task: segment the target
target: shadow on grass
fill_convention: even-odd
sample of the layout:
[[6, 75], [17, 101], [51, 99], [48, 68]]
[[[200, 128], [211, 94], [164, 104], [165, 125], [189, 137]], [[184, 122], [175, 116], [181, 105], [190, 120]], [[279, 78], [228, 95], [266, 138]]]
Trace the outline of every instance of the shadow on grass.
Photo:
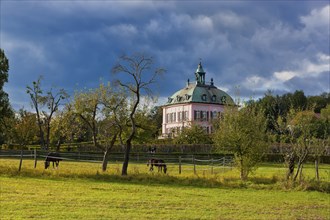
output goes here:
[[94, 174], [83, 173], [63, 172], [60, 170], [51, 170], [25, 169], [20, 172], [18, 172], [16, 167], [4, 167], [0, 166], [0, 173], [2, 176], [15, 177], [21, 177], [45, 179], [55, 181], [61, 181], [66, 179], [75, 180], [86, 180], [98, 182], [146, 185], [162, 185], [172, 187], [189, 187], [212, 188], [235, 189], [246, 189], [291, 190], [300, 190], [317, 191], [330, 193], [330, 182], [319, 182], [312, 180], [299, 183], [291, 183], [275, 176], [267, 178], [268, 177], [251, 177], [246, 181], [242, 181], [237, 177], [227, 177], [219, 175], [201, 176], [196, 175], [188, 176], [174, 176], [158, 173], [157, 172], [139, 174], [141, 173], [130, 174], [126, 176], [121, 176], [120, 173], [97, 172]]

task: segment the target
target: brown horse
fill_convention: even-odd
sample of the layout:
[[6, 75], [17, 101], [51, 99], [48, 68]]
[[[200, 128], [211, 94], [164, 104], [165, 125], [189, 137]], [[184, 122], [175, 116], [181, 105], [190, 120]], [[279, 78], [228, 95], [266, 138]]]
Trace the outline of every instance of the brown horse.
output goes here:
[[153, 171], [153, 166], [159, 167], [158, 168], [158, 173], [159, 171], [161, 172], [163, 171], [166, 175], [167, 169], [167, 167], [164, 161], [165, 160], [160, 159], [156, 159], [152, 158], [154, 159], [149, 159], [147, 165], [148, 167], [150, 164], [150, 169], [148, 170]]
[[56, 152], [52, 152], [48, 154], [45, 160], [45, 169], [46, 169], [50, 166], [50, 162], [53, 162], [53, 168], [55, 168], [54, 166], [54, 162], [56, 164], [56, 168], [58, 168], [59, 162], [63, 160], [60, 158], [60, 154]]

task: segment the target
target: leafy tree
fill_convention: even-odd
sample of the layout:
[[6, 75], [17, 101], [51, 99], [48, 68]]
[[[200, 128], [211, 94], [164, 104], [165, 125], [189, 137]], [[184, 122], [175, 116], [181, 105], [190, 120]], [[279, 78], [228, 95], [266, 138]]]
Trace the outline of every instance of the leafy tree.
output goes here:
[[93, 141], [94, 147], [99, 148], [100, 146], [98, 139], [98, 131], [99, 131], [98, 127], [99, 117], [101, 113], [101, 100], [100, 102], [101, 95], [99, 89], [90, 89], [89, 91], [85, 92], [78, 92], [74, 95], [73, 106], [73, 110], [76, 115], [85, 123], [91, 132]]
[[330, 122], [330, 104], [328, 104], [325, 108], [321, 110], [320, 115], [321, 113], [322, 118], [328, 122]]
[[320, 110], [324, 108], [328, 105], [326, 104], [330, 104], [330, 100], [327, 100], [327, 96], [325, 92], [324, 94], [323, 94], [319, 96], [311, 96], [307, 97], [307, 109], [312, 110], [316, 113], [320, 113], [322, 111]]
[[104, 118], [100, 124], [100, 129], [99, 136], [103, 141], [104, 145], [100, 147], [104, 153], [102, 166], [102, 170], [106, 171], [110, 153], [111, 150], [118, 138], [119, 137], [120, 142], [123, 146], [122, 138], [125, 131], [126, 125], [128, 121], [127, 110], [127, 97], [125, 92], [121, 91], [116, 91], [109, 85], [111, 84], [105, 85], [101, 84], [99, 90], [101, 95], [100, 100], [103, 106], [102, 111]]
[[10, 125], [11, 130], [10, 134], [11, 138], [11, 142], [14, 144], [18, 144], [22, 147], [23, 147], [29, 144], [33, 144], [37, 140], [38, 130], [36, 118], [35, 114], [34, 114], [23, 109], [20, 109], [18, 113], [16, 115], [15, 119], [11, 121], [11, 127]]
[[0, 143], [1, 145], [4, 141], [6, 133], [7, 128], [8, 130], [8, 126], [6, 123], [8, 117], [13, 118], [14, 117], [13, 112], [10, 105], [8, 95], [3, 89], [4, 83], [8, 82], [8, 78], [9, 64], [8, 60], [4, 52], [4, 50], [0, 49]]
[[265, 131], [266, 128], [264, 116], [252, 106], [248, 106], [238, 111], [236, 108], [227, 108], [222, 118], [220, 118], [220, 128], [214, 132], [214, 141], [218, 148], [217, 150], [220, 151], [224, 148], [228, 148], [232, 150], [234, 154], [236, 164], [240, 172], [240, 177], [242, 180], [246, 180], [249, 174], [257, 165], [260, 161], [263, 154], [267, 146]]
[[207, 133], [201, 126], [194, 124], [190, 127], [185, 127], [179, 135], [174, 139], [174, 143], [179, 144], [210, 144], [212, 143], [212, 139], [211, 138]]
[[74, 112], [72, 105], [72, 103], [67, 103], [63, 109], [57, 114], [52, 121], [51, 127], [52, 127], [51, 131], [50, 140], [52, 145], [56, 145], [59, 150], [61, 144], [66, 143], [85, 142], [91, 140], [91, 134], [84, 122], [81, 121]]
[[307, 98], [302, 90], [296, 90], [291, 97], [291, 105], [294, 110], [298, 110], [302, 111], [307, 109]]
[[74, 99], [73, 108], [74, 114], [80, 118], [84, 124], [86, 124], [92, 134], [93, 143], [95, 147], [103, 151], [104, 155], [103, 156], [102, 170], [106, 172], [110, 152], [119, 137], [121, 141], [128, 119], [127, 114], [127, 103], [126, 94], [120, 91], [116, 91], [109, 85], [100, 84], [99, 88], [88, 90], [90, 91], [84, 92], [76, 93]]
[[125, 139], [125, 155], [122, 170], [122, 175], [127, 175], [127, 172], [129, 160], [129, 156], [132, 145], [132, 141], [136, 134], [137, 127], [136, 126], [136, 118], [135, 118], [138, 107], [140, 103], [141, 93], [145, 92], [150, 95], [151, 93], [151, 84], [155, 83], [157, 76], [165, 71], [160, 68], [153, 68], [153, 58], [140, 53], [136, 53], [131, 56], [122, 56], [119, 61], [112, 69], [112, 74], [119, 74], [117, 73], [125, 74], [121, 80], [117, 80], [118, 85], [127, 91], [127, 93], [132, 95], [130, 101], [130, 110], [129, 117], [131, 129], [129, 135]]
[[317, 136], [317, 132], [318, 128], [317, 123], [318, 120], [314, 112], [310, 111], [301, 111], [296, 114], [293, 118], [290, 123], [290, 130], [292, 139], [291, 141], [293, 148], [294, 154], [298, 161], [296, 174], [294, 175], [293, 179], [295, 182], [297, 178], [302, 176], [303, 165], [311, 151], [313, 146], [313, 139]]
[[156, 108], [152, 108], [154, 100], [144, 97], [144, 99], [143, 103], [138, 109], [136, 113], [136, 126], [137, 128], [136, 135], [133, 140], [135, 142], [133, 143], [137, 143], [141, 144], [154, 142], [154, 140], [158, 137], [159, 127], [156, 116], [154, 111], [155, 109]]
[[155, 128], [152, 133], [153, 138], [156, 139], [157, 139], [160, 134], [161, 134], [162, 130], [163, 111], [163, 110], [161, 106], [156, 106], [152, 108], [149, 115], [148, 116], [153, 123], [154, 123], [155, 127]]
[[5, 82], [8, 82], [8, 77], [9, 63], [7, 58], [5, 54], [3, 49], [0, 49], [0, 88], [2, 91]]

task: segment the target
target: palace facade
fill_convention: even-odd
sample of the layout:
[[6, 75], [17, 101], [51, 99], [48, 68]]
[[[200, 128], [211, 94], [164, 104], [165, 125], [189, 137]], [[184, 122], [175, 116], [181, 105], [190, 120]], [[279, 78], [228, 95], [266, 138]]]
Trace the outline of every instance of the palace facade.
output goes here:
[[204, 128], [208, 133], [212, 133], [213, 130], [211, 121], [219, 116], [223, 112], [226, 105], [230, 105], [234, 106], [235, 104], [232, 98], [225, 92], [217, 88], [214, 84], [212, 77], [210, 83], [206, 83], [205, 78], [205, 71], [204, 71], [201, 63], [200, 62], [195, 73], [196, 82], [190, 82], [188, 78], [186, 86], [182, 89], [176, 92], [170, 97], [169, 97], [167, 102], [163, 107], [162, 137], [165, 138], [174, 136], [181, 132], [184, 127], [190, 126], [193, 124], [197, 124]]

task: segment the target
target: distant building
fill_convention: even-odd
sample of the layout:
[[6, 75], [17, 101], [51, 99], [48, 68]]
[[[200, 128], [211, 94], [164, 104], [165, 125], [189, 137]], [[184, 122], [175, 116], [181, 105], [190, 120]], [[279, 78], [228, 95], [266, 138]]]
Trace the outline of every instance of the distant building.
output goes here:
[[164, 138], [174, 136], [181, 132], [184, 127], [190, 126], [193, 124], [197, 124], [203, 127], [208, 133], [212, 133], [213, 130], [211, 121], [219, 116], [223, 112], [226, 105], [235, 105], [233, 99], [225, 92], [217, 88], [214, 84], [212, 77], [209, 85], [205, 80], [205, 73], [200, 62], [195, 73], [196, 82], [191, 82], [187, 81], [187, 85], [182, 89], [176, 92], [170, 97], [169, 97], [167, 102], [163, 107], [162, 137]]

